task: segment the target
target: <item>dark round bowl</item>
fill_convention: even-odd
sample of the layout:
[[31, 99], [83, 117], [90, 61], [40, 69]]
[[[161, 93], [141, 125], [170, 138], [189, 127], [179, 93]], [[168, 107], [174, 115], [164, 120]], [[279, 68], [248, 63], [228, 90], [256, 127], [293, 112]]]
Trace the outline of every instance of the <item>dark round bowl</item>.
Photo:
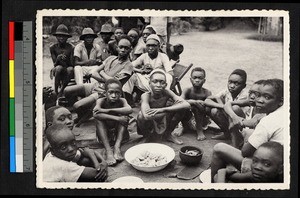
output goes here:
[[[201, 159], [202, 159], [203, 153], [201, 149], [197, 147], [191, 146], [185, 146], [181, 148], [179, 152], [179, 156], [182, 162], [188, 165], [192, 165], [200, 163]], [[191, 155], [186, 153], [186, 151], [196, 151], [200, 152], [196, 155]]]

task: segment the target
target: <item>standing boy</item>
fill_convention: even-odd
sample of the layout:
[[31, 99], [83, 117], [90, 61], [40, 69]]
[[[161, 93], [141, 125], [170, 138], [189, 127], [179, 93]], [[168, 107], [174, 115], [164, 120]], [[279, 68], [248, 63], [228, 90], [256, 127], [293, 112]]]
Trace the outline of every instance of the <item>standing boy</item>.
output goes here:
[[204, 102], [207, 97], [211, 95], [211, 91], [208, 90], [202, 87], [205, 82], [206, 73], [205, 70], [200, 67], [196, 67], [191, 71], [191, 75], [190, 80], [192, 84], [193, 87], [185, 89], [182, 94], [181, 97], [187, 101], [191, 106], [191, 111], [189, 111], [185, 114], [183, 124], [183, 129], [175, 132], [174, 131], [174, 135], [181, 136], [183, 132], [184, 129], [186, 129], [187, 125], [187, 121], [189, 121], [194, 116], [196, 124], [196, 126], [195, 127], [191, 127], [189, 128], [194, 128], [196, 129], [197, 135], [197, 140], [202, 140], [206, 139], [206, 138], [203, 132], [203, 127], [207, 121], [206, 113], [205, 108], [205, 102]]
[[[230, 122], [228, 114], [224, 110], [224, 106], [227, 102], [232, 101], [243, 100], [248, 97], [248, 92], [245, 90], [247, 78], [247, 75], [245, 71], [241, 69], [235, 69], [230, 75], [228, 79], [227, 89], [221, 92], [216, 95], [210, 96], [205, 100], [205, 104], [210, 108], [210, 116], [213, 121], [219, 126], [224, 133], [213, 136], [212, 139], [229, 139], [231, 135], [229, 131], [229, 124]], [[241, 108], [237, 106], [234, 110], [237, 115], [244, 118], [245, 116], [245, 111], [247, 111], [248, 107]]]
[[[54, 75], [54, 90], [58, 97], [62, 96], [64, 90], [67, 85], [72, 77], [74, 76], [73, 55], [74, 48], [71, 44], [67, 43], [67, 39], [71, 37], [73, 37], [68, 33], [68, 29], [64, 24], [60, 24], [57, 28], [56, 32], [52, 35], [56, 36], [58, 43], [54, 44], [50, 47], [50, 51], [53, 63], [55, 67], [51, 69], [50, 74], [50, 78], [52, 79]], [[61, 88], [59, 92], [58, 91], [58, 87], [61, 86]]]
[[[146, 139], [146, 141], [151, 141], [156, 138], [159, 137], [177, 144], [183, 144], [183, 142], [175, 136], [171, 134], [175, 128], [180, 120], [180, 118], [183, 114], [183, 111], [189, 109], [190, 107], [189, 103], [187, 102], [170, 90], [165, 88], [167, 87], [166, 79], [166, 75], [163, 69], [154, 69], [150, 74], [150, 79], [149, 84], [152, 91], [142, 94], [141, 99], [141, 110], [138, 115], [137, 120], [137, 130], [138, 134], [143, 135]], [[173, 105], [167, 107], [167, 103], [170, 98], [173, 102]]]
[[[97, 100], [96, 105], [93, 111], [95, 117], [97, 120], [96, 129], [98, 139], [102, 141], [106, 150], [107, 157], [107, 161], [108, 165], [114, 165], [118, 162], [124, 159], [121, 153], [121, 144], [123, 137], [124, 133], [127, 129], [129, 118], [128, 120], [128, 115], [133, 112], [131, 108], [127, 102], [125, 98], [121, 98], [122, 94], [122, 84], [116, 79], [113, 78], [106, 81], [105, 86], [105, 97]], [[116, 138], [114, 148], [114, 150], [111, 149], [109, 142], [108, 135], [112, 136], [113, 135], [108, 133], [115, 133]]]

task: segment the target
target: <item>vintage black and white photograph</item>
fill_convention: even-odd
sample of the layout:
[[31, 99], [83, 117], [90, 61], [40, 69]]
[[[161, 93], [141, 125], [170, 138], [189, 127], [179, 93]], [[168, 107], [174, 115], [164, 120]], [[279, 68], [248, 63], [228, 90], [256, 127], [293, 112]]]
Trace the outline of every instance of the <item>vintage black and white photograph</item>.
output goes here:
[[37, 10], [36, 23], [36, 142], [37, 188], [44, 188], [159, 189], [240, 189], [266, 189], [281, 190], [290, 188], [290, 154], [289, 41], [289, 12], [279, 10], [232, 10], [212, 11], [200, 10], [196, 11], [148, 10], [48, 10]]

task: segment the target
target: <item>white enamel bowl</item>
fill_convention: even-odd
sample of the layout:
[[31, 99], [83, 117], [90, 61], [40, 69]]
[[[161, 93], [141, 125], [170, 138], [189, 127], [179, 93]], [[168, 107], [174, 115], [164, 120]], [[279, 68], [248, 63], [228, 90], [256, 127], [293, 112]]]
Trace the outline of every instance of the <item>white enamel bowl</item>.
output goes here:
[[[125, 153], [125, 160], [130, 164], [136, 169], [140, 171], [147, 172], [155, 172], [164, 169], [175, 157], [175, 151], [170, 147], [166, 145], [157, 143], [144, 143], [132, 147], [128, 149]], [[153, 167], [146, 167], [138, 166], [132, 163], [132, 162], [134, 159], [145, 151], [149, 151], [151, 153], [158, 153], [164, 156], [166, 156], [167, 160], [167, 162], [166, 163], [159, 166]]]

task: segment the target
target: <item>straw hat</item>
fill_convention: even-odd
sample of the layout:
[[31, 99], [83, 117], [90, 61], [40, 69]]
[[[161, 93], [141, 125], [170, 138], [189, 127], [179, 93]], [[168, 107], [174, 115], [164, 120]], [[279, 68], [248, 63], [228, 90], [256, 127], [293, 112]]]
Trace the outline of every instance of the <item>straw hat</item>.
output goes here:
[[65, 24], [60, 24], [57, 28], [55, 33], [52, 35], [56, 36], [61, 35], [69, 37], [73, 37], [68, 33], [68, 29], [67, 26], [63, 25]]
[[105, 24], [101, 26], [101, 29], [100, 34], [103, 33], [113, 33], [113, 29], [111, 25], [109, 24]]
[[94, 37], [95, 39], [97, 36], [91, 28], [84, 28], [82, 32], [82, 35], [80, 36], [80, 40], [84, 40], [84, 38], [88, 35], [90, 35]]

